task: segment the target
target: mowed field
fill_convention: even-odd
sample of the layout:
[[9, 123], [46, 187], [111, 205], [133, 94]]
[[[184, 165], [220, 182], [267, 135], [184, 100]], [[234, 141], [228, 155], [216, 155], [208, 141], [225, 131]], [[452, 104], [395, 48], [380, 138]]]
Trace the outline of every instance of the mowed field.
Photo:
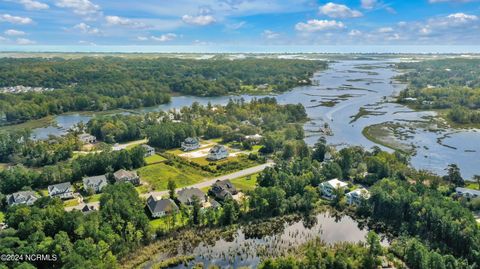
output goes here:
[[153, 189], [159, 191], [167, 189], [167, 185], [169, 180], [173, 180], [176, 184], [177, 189], [178, 188], [198, 183], [209, 177], [208, 173], [202, 171], [193, 167], [185, 165], [171, 166], [164, 163], [158, 163], [143, 167], [138, 169], [138, 173], [143, 181], [147, 182]]

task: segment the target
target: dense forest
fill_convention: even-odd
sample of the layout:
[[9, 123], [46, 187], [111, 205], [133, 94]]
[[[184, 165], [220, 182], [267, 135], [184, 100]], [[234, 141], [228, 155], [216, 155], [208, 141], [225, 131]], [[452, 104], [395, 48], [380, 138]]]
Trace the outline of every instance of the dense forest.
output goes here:
[[397, 64], [398, 68], [403, 69], [407, 72], [397, 78], [408, 83], [408, 88], [400, 94], [399, 101], [411, 104], [417, 108], [424, 109], [448, 109], [447, 117], [451, 120], [457, 123], [467, 124], [472, 123], [480, 123], [480, 59], [443, 59]]
[[129, 59], [117, 57], [108, 57], [98, 58], [86, 57], [79, 59], [48, 58], [3, 59], [0, 64], [0, 88], [20, 85], [57, 89], [52, 91], [15, 94], [5, 93], [0, 94], [0, 114], [8, 123], [15, 123], [70, 111], [100, 111], [118, 108], [129, 109], [160, 104], [169, 102], [171, 93], [202, 96], [215, 96], [245, 92], [244, 87], [264, 87], [275, 92], [284, 91], [295, 86], [309, 83], [313, 72], [326, 68], [326, 62], [321, 61], [247, 58], [236, 60], [190, 60], [170, 58], [144, 59]]

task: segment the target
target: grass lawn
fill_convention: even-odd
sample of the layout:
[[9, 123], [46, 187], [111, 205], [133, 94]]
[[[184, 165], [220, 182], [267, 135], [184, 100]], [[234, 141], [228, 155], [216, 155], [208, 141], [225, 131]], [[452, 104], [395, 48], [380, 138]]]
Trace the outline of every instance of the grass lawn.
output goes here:
[[6, 163], [0, 163], [0, 171], [5, 170], [8, 166], [8, 164]]
[[143, 185], [139, 186], [135, 188], [139, 194], [143, 194], [149, 192], [149, 189], [147, 185]]
[[146, 164], [149, 165], [162, 162], [166, 160], [167, 159], [157, 154], [155, 154], [151, 156], [145, 158]]
[[256, 186], [258, 174], [254, 174], [247, 176], [231, 180], [232, 184], [238, 189], [244, 192], [245, 191], [253, 190]]
[[65, 207], [70, 207], [79, 205], [78, 199], [76, 198], [72, 199], [66, 200], [63, 202]]
[[50, 194], [48, 194], [48, 190], [46, 189], [39, 189], [41, 190], [37, 190], [37, 192], [40, 196], [45, 197], [46, 197]]
[[475, 182], [466, 182], [466, 184], [465, 188], [473, 189], [476, 190], [480, 190], [478, 184]]
[[101, 193], [97, 193], [99, 194], [95, 194], [87, 197], [84, 197], [84, 201], [88, 203], [94, 202], [98, 202], [99, 201], [101, 197]]
[[[170, 216], [166, 216], [159, 218], [150, 220], [150, 225], [154, 230], [159, 229], [168, 230], [172, 228], [172, 217]], [[188, 217], [181, 216], [183, 215], [179, 213], [178, 212], [175, 216], [175, 228], [181, 227], [185, 226], [188, 222]]]
[[178, 149], [175, 149], [167, 150], [166, 153], [172, 154], [177, 156], [181, 154], [186, 153], [180, 149], [176, 148]]
[[5, 213], [1, 211], [0, 212], [0, 222], [4, 222], [5, 218]]
[[148, 142], [147, 139], [140, 139], [142, 140], [138, 140], [130, 142], [128, 144], [126, 147], [126, 149], [131, 149], [135, 147], [136, 146], [147, 143]]
[[167, 188], [168, 181], [171, 180], [175, 181], [177, 189], [178, 188], [194, 184], [202, 181], [209, 175], [204, 172], [200, 170], [190, 166], [184, 165], [177, 167], [171, 166], [164, 163], [159, 163], [139, 168], [138, 172], [141, 178], [141, 180], [145, 181], [156, 190], [166, 190]]

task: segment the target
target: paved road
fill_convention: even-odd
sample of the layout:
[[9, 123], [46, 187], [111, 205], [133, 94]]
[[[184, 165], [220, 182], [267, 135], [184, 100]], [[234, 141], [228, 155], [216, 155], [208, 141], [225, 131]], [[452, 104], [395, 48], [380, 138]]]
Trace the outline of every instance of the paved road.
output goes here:
[[[206, 181], [203, 181], [199, 183], [184, 187], [176, 189], [177, 191], [185, 188], [192, 187], [201, 189], [202, 188], [208, 187], [214, 184], [218, 180], [234, 179], [257, 173], [263, 171], [265, 168], [273, 166], [275, 164], [271, 161], [268, 161], [267, 163], [242, 170], [229, 174], [210, 179]], [[139, 196], [146, 198], [152, 195], [156, 198], [159, 198], [163, 196], [168, 194], [168, 190], [163, 191], [153, 191], [148, 193], [142, 194]], [[69, 207], [65, 207], [65, 211], [70, 211], [76, 209], [81, 210], [85, 205], [97, 207], [99, 206], [99, 202], [93, 202], [88, 204], [82, 203], [77, 206]]]

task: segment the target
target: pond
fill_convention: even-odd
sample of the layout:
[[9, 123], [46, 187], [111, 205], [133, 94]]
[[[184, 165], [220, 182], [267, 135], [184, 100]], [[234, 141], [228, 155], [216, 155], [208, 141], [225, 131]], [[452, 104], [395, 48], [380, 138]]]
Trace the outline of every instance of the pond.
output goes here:
[[[309, 220], [307, 226], [304, 220], [295, 221], [292, 223], [285, 223], [281, 230], [274, 234], [261, 237], [248, 236], [244, 229], [238, 229], [230, 239], [220, 239], [211, 244], [202, 243], [193, 249], [189, 249], [183, 250], [179, 248], [180, 254], [193, 255], [195, 258], [187, 265], [182, 264], [173, 268], [179, 269], [188, 268], [196, 264], [202, 263], [205, 269], [214, 264], [220, 266], [221, 268], [230, 267], [236, 268], [244, 266], [255, 268], [260, 262], [262, 257], [274, 257], [286, 252], [287, 250], [313, 239], [318, 238], [322, 239], [325, 243], [330, 244], [342, 242], [363, 242], [368, 231], [359, 227], [356, 221], [348, 216], [333, 216], [328, 213], [321, 213]], [[150, 262], [143, 268], [151, 268], [154, 262]], [[160, 255], [157, 259], [161, 259]]]
[[[312, 146], [323, 134], [321, 130], [326, 122], [332, 135], [327, 136], [327, 141], [339, 147], [350, 145], [357, 145], [369, 148], [376, 145], [385, 150], [390, 150], [367, 139], [362, 133], [363, 129], [368, 126], [389, 122], [400, 123], [404, 129], [411, 129], [408, 136], [400, 138], [393, 135], [390, 139], [415, 149], [416, 154], [411, 158], [411, 163], [415, 168], [430, 170], [439, 174], [444, 174], [444, 170], [448, 164], [455, 163], [459, 166], [464, 177], [469, 179], [475, 174], [480, 174], [480, 133], [474, 130], [433, 129], [411, 124], [436, 116], [433, 112], [416, 112], [405, 106], [391, 102], [394, 98], [406, 85], [395, 82], [393, 78], [399, 74], [391, 65], [399, 60], [344, 60], [331, 63], [328, 70], [316, 73], [313, 78], [314, 85], [295, 88], [287, 92], [275, 96], [279, 103], [300, 103], [304, 105], [311, 120], [305, 124], [306, 136], [306, 142]], [[178, 109], [184, 106], [188, 106], [195, 102], [202, 104], [225, 104], [232, 98], [243, 98], [247, 101], [262, 96], [242, 95], [235, 96], [209, 97], [180, 96], [172, 97], [171, 103], [153, 107], [139, 109], [138, 112], [145, 112], [174, 109]], [[34, 136], [38, 138], [46, 138], [49, 134], [58, 135], [65, 133], [68, 128], [81, 121], [86, 122], [96, 114], [69, 114], [56, 116], [56, 126], [34, 129]]]

